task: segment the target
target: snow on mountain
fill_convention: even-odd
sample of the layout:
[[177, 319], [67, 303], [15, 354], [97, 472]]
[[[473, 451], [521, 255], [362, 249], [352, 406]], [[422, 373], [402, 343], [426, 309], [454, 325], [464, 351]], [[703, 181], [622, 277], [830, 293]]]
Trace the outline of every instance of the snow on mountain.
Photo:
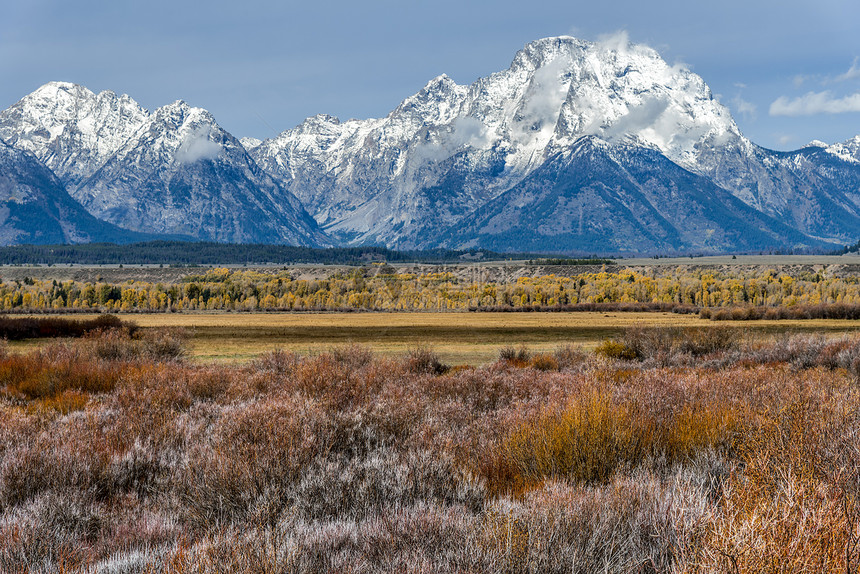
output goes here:
[[[558, 154], [567, 154], [583, 137], [595, 137], [611, 145], [631, 145], [654, 150], [689, 172], [706, 177], [748, 205], [813, 236], [840, 242], [860, 234], [858, 189], [850, 187], [855, 178], [849, 166], [823, 165], [814, 145], [795, 157], [760, 148], [743, 136], [729, 113], [699, 76], [682, 67], [669, 65], [651, 48], [631, 44], [623, 37], [597, 43], [561, 36], [534, 41], [519, 51], [508, 69], [480, 79], [469, 86], [460, 86], [445, 76], [437, 77], [384, 118], [343, 122], [329, 116], [317, 116], [249, 149], [255, 160], [294, 193], [328, 232], [351, 243], [380, 242], [389, 245], [414, 245], [441, 226], [455, 226], [461, 217], [498, 197]], [[827, 149], [847, 162], [855, 161], [857, 147], [847, 143]]]
[[400, 104], [388, 117], [381, 119], [341, 121], [329, 115], [318, 115], [251, 150], [254, 159], [294, 192], [320, 223], [328, 225], [332, 232], [346, 234], [363, 234], [363, 241], [384, 240], [385, 229], [412, 222], [412, 191], [427, 183], [428, 179], [422, 171], [435, 159], [441, 159], [446, 154], [426, 143], [438, 139], [438, 126], [446, 126], [455, 120], [465, 91], [445, 75], [431, 81], [420, 91]]
[[822, 242], [808, 237], [780, 221], [755, 210], [706, 178], [686, 170], [655, 149], [629, 143], [610, 143], [596, 136], [586, 136], [576, 141], [570, 149], [553, 156], [516, 185], [430, 240], [445, 247], [462, 249], [480, 246], [495, 250], [562, 251], [594, 253], [689, 252], [719, 253], [728, 250], [759, 250], [822, 247]]
[[825, 147], [827, 151], [845, 161], [850, 162], [855, 162], [860, 163], [860, 135], [858, 135], [848, 141]]
[[72, 188], [91, 175], [146, 122], [149, 113], [127, 95], [117, 96], [114, 92], [106, 91], [96, 94], [82, 86], [65, 82], [49, 82], [0, 113], [0, 138], [17, 148], [31, 152], [57, 175], [61, 180]]
[[739, 131], [727, 109], [717, 102], [702, 79], [686, 69], [670, 66], [652, 49], [627, 43], [625, 37], [613, 42], [588, 42], [567, 37], [542, 39], [529, 44], [517, 54], [509, 69], [478, 81], [472, 87], [473, 97], [467, 113], [480, 119], [491, 136], [511, 142], [514, 152], [509, 163], [526, 168], [538, 158], [568, 147], [582, 135], [596, 135], [608, 142], [627, 141], [658, 149], [677, 164], [695, 163], [696, 144], [739, 136]]
[[239, 139], [239, 140], [243, 147], [248, 151], [252, 150], [257, 147], [264, 141], [257, 138], [247, 137], [243, 137]]
[[103, 219], [130, 229], [149, 232], [183, 234], [214, 241], [310, 244], [326, 244], [327, 240], [296, 198], [284, 190], [254, 163], [240, 142], [220, 127], [209, 112], [178, 101], [156, 110], [120, 148], [94, 173], [77, 188], [76, 196], [90, 212]]
[[107, 91], [96, 94], [81, 85], [51, 81], [0, 114], [0, 136], [17, 149], [31, 152], [58, 176], [73, 197], [95, 216], [127, 229], [147, 233], [166, 233], [219, 241], [312, 244], [328, 244], [328, 240], [304, 210], [301, 203], [254, 163], [241, 143], [221, 128], [207, 111], [178, 102], [149, 113], [127, 96]]
[[[422, 190], [438, 186], [453, 165], [458, 165], [461, 183], [450, 200], [473, 208], [499, 195], [561, 150], [569, 149], [580, 137], [594, 135], [610, 142], [628, 141], [659, 150], [680, 165], [695, 165], [699, 146], [739, 139], [740, 133], [729, 113], [713, 96], [700, 77], [684, 69], [669, 66], [650, 48], [621, 43], [586, 42], [568, 36], [535, 41], [517, 53], [509, 69], [481, 79], [469, 86], [459, 86], [446, 76], [440, 75], [382, 119], [341, 122], [329, 116], [317, 116], [251, 149], [255, 160], [296, 194], [326, 229], [354, 242], [377, 241], [392, 243], [417, 230], [426, 216], [420, 212]], [[456, 221], [456, 216], [438, 223], [451, 225]]]

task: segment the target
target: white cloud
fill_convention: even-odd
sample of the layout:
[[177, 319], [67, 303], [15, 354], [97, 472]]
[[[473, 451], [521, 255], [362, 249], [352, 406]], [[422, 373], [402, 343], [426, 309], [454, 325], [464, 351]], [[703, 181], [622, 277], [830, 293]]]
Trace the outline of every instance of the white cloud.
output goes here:
[[855, 58], [849, 70], [835, 78], [838, 82], [855, 79], [860, 79], [860, 58]]
[[414, 151], [416, 159], [437, 162], [444, 161], [460, 151], [465, 147], [470, 147], [476, 149], [486, 149], [492, 146], [494, 134], [477, 118], [467, 116], [457, 118], [452, 122], [450, 130], [444, 131], [432, 130], [429, 135], [431, 141], [423, 142], [416, 147]]
[[454, 131], [452, 140], [455, 147], [465, 145], [479, 149], [483, 149], [490, 146], [492, 142], [492, 137], [486, 126], [479, 119], [472, 117], [460, 117], [454, 120], [453, 125]]
[[769, 112], [771, 116], [803, 116], [823, 114], [833, 114], [853, 112], [860, 112], [860, 92], [840, 98], [836, 97], [829, 91], [822, 92], [810, 92], [800, 97], [792, 99], [785, 96], [781, 96], [771, 104]]
[[527, 132], [536, 124], [540, 124], [542, 128], [552, 130], [555, 126], [562, 106], [566, 99], [569, 86], [569, 79], [565, 79], [564, 75], [567, 68], [567, 63], [564, 58], [556, 58], [536, 70], [529, 88], [525, 105], [521, 111], [523, 127]]
[[630, 45], [629, 34], [624, 30], [620, 30], [613, 33], [601, 35], [598, 38], [597, 43], [603, 48], [608, 51], [615, 51], [622, 54], [626, 53]]
[[[641, 55], [648, 56], [656, 54], [656, 51], [651, 47], [643, 43], [634, 44], [630, 41], [628, 32], [625, 30], [620, 30], [609, 34], [599, 35], [596, 43], [599, 48], [608, 52], [614, 52], [623, 57], [629, 54]], [[678, 68], [682, 67], [687, 68], [685, 64], [678, 62], [675, 67]]]
[[209, 139], [211, 130], [209, 127], [202, 127], [188, 134], [174, 156], [179, 163], [193, 163], [200, 160], [209, 160], [217, 158], [222, 149], [221, 145]]
[[739, 94], [731, 100], [732, 105], [737, 113], [748, 120], [755, 119], [757, 112], [757, 106], [751, 102], [744, 100]]
[[602, 132], [604, 137], [611, 140], [622, 138], [628, 134], [637, 134], [643, 130], [654, 127], [669, 106], [669, 101], [662, 98], [653, 97], [645, 100], [638, 106], [629, 109], [627, 113], [616, 120]]
[[778, 143], [783, 147], [787, 146], [797, 139], [794, 136], [790, 135], [783, 135], [778, 138]]

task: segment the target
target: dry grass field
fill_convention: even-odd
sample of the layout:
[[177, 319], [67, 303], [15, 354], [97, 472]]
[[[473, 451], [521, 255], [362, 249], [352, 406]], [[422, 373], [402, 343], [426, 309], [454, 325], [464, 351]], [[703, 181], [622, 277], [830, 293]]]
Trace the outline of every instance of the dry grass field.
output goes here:
[[[399, 356], [417, 347], [431, 348], [448, 364], [481, 365], [495, 360], [502, 346], [526, 346], [536, 352], [551, 352], [560, 346], [575, 344], [590, 350], [606, 339], [617, 335], [629, 327], [699, 327], [712, 328], [718, 325], [695, 315], [644, 312], [500, 313], [374, 313], [168, 313], [123, 315], [123, 320], [131, 320], [144, 329], [183, 328], [190, 334], [189, 356], [193, 360], [207, 362], [243, 362], [269, 351], [280, 349], [307, 355], [319, 354], [341, 345], [360, 344], [383, 356]], [[738, 329], [739, 337], [749, 336], [769, 338], [782, 333], [818, 333], [833, 336], [860, 330], [860, 322], [837, 320], [783, 320], [779, 321], [721, 321], [718, 326]], [[9, 343], [13, 352], [30, 350], [49, 344], [44, 339]], [[72, 317], [83, 319], [95, 316], [77, 314]]]

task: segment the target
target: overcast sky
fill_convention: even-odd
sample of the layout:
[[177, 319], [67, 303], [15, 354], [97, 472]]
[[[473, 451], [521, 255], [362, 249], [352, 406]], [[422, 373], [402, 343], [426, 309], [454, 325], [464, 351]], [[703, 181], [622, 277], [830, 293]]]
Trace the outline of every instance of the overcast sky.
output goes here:
[[0, 25], [0, 109], [7, 107], [49, 80], [62, 80], [83, 84], [94, 91], [109, 90], [128, 94], [150, 110], [179, 99], [210, 110], [222, 126], [236, 136], [270, 137], [319, 112], [345, 118], [381, 117], [435, 76], [444, 72], [463, 85], [508, 66], [517, 50], [534, 39], [569, 34], [589, 40], [626, 30], [632, 42], [652, 45], [670, 63], [682, 63], [703, 77], [735, 117], [743, 132], [758, 144], [775, 149], [795, 149], [815, 138], [832, 143], [860, 134], [860, 7], [858, 0], [723, 0], [720, 4], [677, 0], [623, 0], [614, 2], [537, 0], [522, 1], [414, 0], [308, 0], [303, 2], [151, 0], [147, 2], [76, 0], [6, 0]]

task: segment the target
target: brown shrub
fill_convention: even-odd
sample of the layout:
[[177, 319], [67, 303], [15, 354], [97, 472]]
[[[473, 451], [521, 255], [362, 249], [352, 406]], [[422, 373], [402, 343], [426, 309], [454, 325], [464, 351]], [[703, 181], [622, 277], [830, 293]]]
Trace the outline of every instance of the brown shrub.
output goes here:
[[127, 329], [98, 330], [87, 334], [84, 338], [86, 352], [98, 359], [112, 361], [125, 361], [143, 359], [158, 361], [168, 361], [182, 358], [187, 353], [186, 344], [189, 335], [184, 329], [174, 328], [144, 330], [133, 332]]
[[73, 350], [61, 345], [25, 355], [10, 355], [0, 360], [0, 385], [5, 386], [5, 392], [27, 400], [53, 398], [67, 391], [77, 391], [91, 393], [104, 393], [114, 389], [123, 372], [120, 366], [95, 363], [83, 360], [79, 354]]
[[736, 329], [724, 327], [707, 327], [703, 328], [687, 328], [678, 330], [672, 334], [677, 352], [695, 357], [700, 357], [738, 348], [740, 339], [745, 335]]
[[87, 320], [78, 320], [56, 317], [14, 317], [0, 316], [0, 338], [7, 340], [14, 340], [38, 338], [80, 337], [92, 332], [116, 329], [124, 329], [131, 332], [135, 331], [138, 327], [132, 322], [123, 321], [114, 315], [107, 315], [100, 316]]
[[369, 347], [357, 344], [351, 344], [346, 346], [336, 347], [331, 350], [330, 354], [334, 361], [343, 366], [352, 369], [359, 369], [368, 365], [373, 361], [373, 352]]
[[[853, 339], [793, 339], [721, 351], [725, 343], [690, 337], [710, 363], [723, 360], [722, 369], [702, 368], [675, 337], [665, 368], [657, 360], [616, 364], [578, 354], [564, 371], [514, 368], [506, 361], [434, 375], [409, 372], [406, 356], [394, 361], [343, 348], [308, 359], [272, 353], [244, 366], [204, 365], [139, 358], [129, 361], [97, 359], [83, 341], [0, 360], [3, 394], [0, 398], [0, 571], [63, 572], [257, 571], [454, 572], [732, 571], [732, 559], [742, 571], [760, 571], [775, 563], [794, 571], [855, 569], [860, 490], [860, 402], [855, 378], [842, 369], [856, 356]], [[112, 387], [90, 390], [70, 386], [79, 373], [117, 375]], [[51, 373], [53, 383], [27, 396], [17, 384]]]
[[523, 367], [527, 366], [531, 358], [531, 352], [524, 346], [517, 348], [511, 346], [507, 346], [499, 349], [499, 361], [515, 367]]
[[828, 446], [844, 432], [846, 419], [835, 418], [826, 405], [816, 404], [816, 400], [801, 396], [779, 412], [764, 419], [759, 427], [743, 437], [739, 452], [742, 463], [724, 486], [720, 513], [710, 525], [709, 536], [705, 550], [708, 568], [734, 569], [744, 572], [764, 571], [778, 564], [783, 571], [852, 571], [860, 561], [860, 505], [854, 489], [847, 487], [842, 473], [853, 475], [849, 482], [856, 489], [856, 458], [848, 468], [828, 459]]
[[606, 339], [595, 348], [595, 354], [609, 359], [624, 360], [632, 360], [638, 358], [636, 351], [622, 343], [607, 339]]
[[451, 367], [442, 363], [437, 353], [424, 347], [419, 347], [409, 351], [406, 356], [404, 366], [406, 371], [410, 373], [421, 374], [428, 374], [441, 375], [446, 373]]
[[612, 403], [611, 399], [603, 393], [593, 392], [571, 403], [562, 412], [547, 412], [536, 420], [526, 422], [510, 431], [500, 446], [500, 464], [505, 465], [500, 475], [505, 477], [507, 484], [499, 484], [498, 480], [491, 482], [490, 487], [495, 490], [510, 488], [515, 493], [534, 488], [548, 478], [562, 478], [578, 483], [602, 483], [608, 481], [619, 466], [641, 459], [645, 452], [642, 437], [636, 435], [628, 409]]
[[586, 361], [588, 356], [580, 347], [576, 347], [572, 345], [565, 345], [557, 348], [554, 352], [554, 356], [560, 369], [571, 369], [575, 367], [583, 365]]
[[537, 354], [532, 357], [529, 362], [529, 366], [541, 371], [559, 371], [559, 363], [555, 356], [548, 354]]
[[220, 410], [211, 430], [201, 430], [206, 436], [197, 436], [173, 484], [183, 501], [185, 520], [195, 527], [202, 528], [212, 524], [251, 519], [268, 523], [276, 520], [283, 508], [287, 486], [298, 478], [302, 469], [316, 457], [332, 450], [335, 446], [335, 425], [329, 416], [313, 401], [295, 397], [253, 403]]
[[35, 413], [42, 409], [53, 411], [63, 414], [67, 414], [71, 412], [83, 410], [90, 401], [90, 396], [82, 392], [75, 390], [65, 390], [61, 394], [45, 397], [39, 400], [33, 402], [28, 405], [28, 410]]
[[250, 367], [254, 370], [260, 371], [278, 376], [283, 376], [292, 373], [302, 360], [300, 356], [292, 352], [281, 349], [269, 352], [263, 354], [251, 362]]

